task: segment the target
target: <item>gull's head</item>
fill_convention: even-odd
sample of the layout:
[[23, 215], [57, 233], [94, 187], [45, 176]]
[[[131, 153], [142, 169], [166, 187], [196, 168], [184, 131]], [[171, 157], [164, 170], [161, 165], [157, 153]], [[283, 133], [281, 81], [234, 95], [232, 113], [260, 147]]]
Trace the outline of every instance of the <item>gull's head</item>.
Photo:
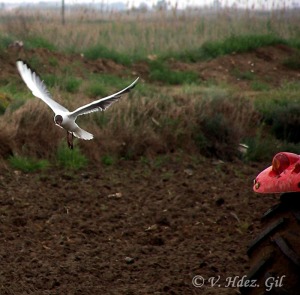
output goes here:
[[61, 125], [63, 121], [63, 117], [61, 115], [57, 115], [54, 117], [54, 121], [56, 125], [61, 126]]

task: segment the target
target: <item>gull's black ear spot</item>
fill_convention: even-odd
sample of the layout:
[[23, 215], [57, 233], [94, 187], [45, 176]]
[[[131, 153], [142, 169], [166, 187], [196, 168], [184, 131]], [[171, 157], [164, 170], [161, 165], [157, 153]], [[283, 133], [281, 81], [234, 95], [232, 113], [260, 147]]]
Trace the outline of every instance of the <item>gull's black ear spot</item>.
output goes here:
[[54, 120], [57, 125], [61, 125], [63, 121], [63, 117], [60, 115], [56, 115], [54, 118]]

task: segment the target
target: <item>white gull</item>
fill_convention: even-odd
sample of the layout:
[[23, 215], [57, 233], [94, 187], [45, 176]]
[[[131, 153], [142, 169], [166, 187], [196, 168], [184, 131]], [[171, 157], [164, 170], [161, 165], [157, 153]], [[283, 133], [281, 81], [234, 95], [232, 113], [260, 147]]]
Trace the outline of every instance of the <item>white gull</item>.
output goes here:
[[19, 72], [22, 78], [27, 86], [31, 91], [33, 95], [42, 100], [52, 109], [55, 114], [54, 121], [56, 125], [67, 130], [67, 138], [68, 144], [71, 149], [73, 148], [73, 135], [78, 138], [86, 140], [90, 140], [93, 139], [93, 135], [90, 133], [80, 128], [76, 123], [77, 116], [86, 114], [97, 111], [105, 111], [109, 106], [120, 98], [124, 93], [128, 93], [130, 90], [134, 88], [139, 78], [138, 78], [131, 84], [129, 86], [118, 92], [101, 99], [97, 100], [78, 108], [72, 112], [67, 109], [52, 99], [51, 96], [44, 83], [36, 73], [30, 69], [30, 68], [24, 61], [18, 60], [16, 64]]

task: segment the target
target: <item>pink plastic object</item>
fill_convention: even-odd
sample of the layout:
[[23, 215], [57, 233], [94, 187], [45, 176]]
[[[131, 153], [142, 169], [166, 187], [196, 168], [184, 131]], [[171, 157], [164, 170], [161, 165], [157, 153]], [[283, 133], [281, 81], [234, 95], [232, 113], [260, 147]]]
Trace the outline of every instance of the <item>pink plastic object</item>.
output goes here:
[[300, 155], [295, 154], [287, 152], [282, 152], [275, 155], [272, 162], [272, 166], [268, 167], [257, 176], [254, 182], [253, 190], [258, 193], [272, 193], [295, 192], [300, 192]]

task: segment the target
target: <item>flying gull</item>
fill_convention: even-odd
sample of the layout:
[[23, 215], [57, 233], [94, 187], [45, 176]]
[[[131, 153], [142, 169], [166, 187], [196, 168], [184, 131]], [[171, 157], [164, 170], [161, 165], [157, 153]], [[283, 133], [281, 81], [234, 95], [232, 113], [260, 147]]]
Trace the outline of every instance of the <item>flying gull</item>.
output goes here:
[[73, 150], [73, 136], [81, 139], [88, 140], [93, 139], [93, 135], [90, 133], [80, 128], [75, 122], [78, 116], [86, 114], [97, 111], [104, 111], [124, 94], [130, 92], [130, 90], [134, 88], [139, 78], [138, 78], [131, 84], [129, 86], [118, 92], [101, 99], [97, 100], [78, 108], [72, 112], [67, 109], [52, 99], [51, 96], [44, 83], [36, 73], [30, 69], [30, 68], [24, 61], [18, 60], [16, 64], [19, 72], [22, 78], [27, 86], [31, 91], [33, 95], [42, 100], [52, 109], [55, 114], [54, 119], [55, 124], [60, 127], [65, 129], [67, 132], [67, 140], [69, 148]]

